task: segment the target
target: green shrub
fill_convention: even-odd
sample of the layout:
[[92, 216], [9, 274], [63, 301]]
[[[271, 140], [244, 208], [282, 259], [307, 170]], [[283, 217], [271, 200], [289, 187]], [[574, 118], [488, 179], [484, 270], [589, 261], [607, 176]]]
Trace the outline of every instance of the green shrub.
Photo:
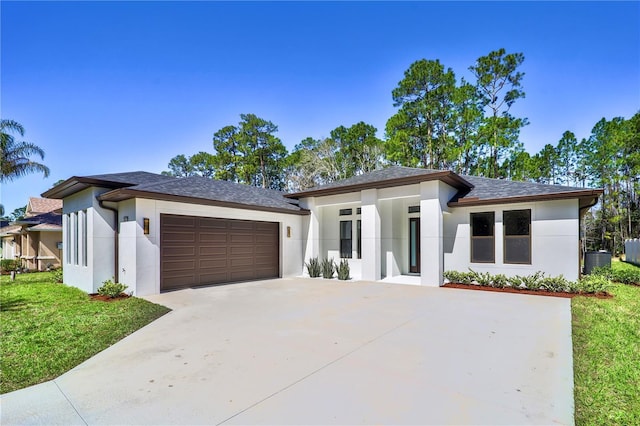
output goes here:
[[323, 278], [329, 279], [333, 278], [335, 270], [335, 268], [333, 258], [329, 259], [323, 259], [321, 263], [321, 267], [322, 273]]
[[473, 284], [473, 282], [476, 278], [477, 273], [472, 271], [470, 272], [446, 271], [441, 275], [445, 278], [451, 283], [460, 284]]
[[449, 271], [445, 271], [442, 276], [452, 283], [465, 284], [472, 284], [474, 280], [475, 276], [475, 272], [468, 272]]
[[350, 268], [347, 260], [346, 259], [342, 259], [339, 265], [336, 265], [337, 278], [340, 280], [349, 280], [350, 278]]
[[536, 274], [521, 277], [522, 284], [526, 289], [533, 290], [539, 290], [542, 284], [542, 280], [544, 277], [544, 273], [539, 271], [535, 273]]
[[3, 272], [4, 271], [15, 271], [19, 269], [20, 265], [20, 260], [18, 259], [2, 259], [0, 262], [0, 266]]
[[63, 269], [61, 268], [59, 268], [52, 271], [51, 280], [54, 283], [62, 283], [63, 281]]
[[490, 273], [486, 272], [476, 272], [472, 270], [470, 270], [471, 276], [473, 280], [474, 281], [478, 284], [482, 286], [490, 286], [492, 282], [492, 276]]
[[514, 275], [516, 276], [509, 277], [507, 281], [508, 281], [508, 284], [511, 288], [518, 289], [522, 288], [524, 284], [523, 281], [523, 277], [522, 277], [518, 275]]
[[540, 287], [545, 290], [552, 292], [562, 292], [569, 291], [570, 287], [570, 282], [561, 275], [557, 277], [546, 277], [541, 279], [540, 283]]
[[311, 258], [308, 263], [305, 264], [307, 268], [308, 273], [311, 278], [315, 278], [320, 277], [321, 273], [321, 266], [319, 261], [317, 257], [315, 258]]
[[503, 274], [497, 274], [492, 277], [491, 284], [491, 286], [497, 288], [503, 288], [507, 286], [508, 282], [508, 278]]
[[617, 269], [612, 271], [612, 275], [611, 280], [625, 284], [640, 284], [640, 269]]
[[611, 281], [602, 275], [586, 275], [579, 280], [577, 284], [577, 291], [584, 293], [600, 293], [605, 292], [611, 285]]
[[568, 281], [567, 284], [567, 289], [566, 291], [570, 293], [580, 293], [581, 289], [580, 281], [579, 280], [577, 281]]
[[456, 271], [446, 271], [443, 273], [443, 277], [452, 283], [460, 283], [460, 277], [461, 273]]
[[612, 280], [613, 278], [613, 271], [611, 267], [609, 266], [603, 266], [599, 267], [594, 267], [588, 275], [595, 275], [604, 277], [608, 279], [608, 280]]
[[463, 284], [472, 284], [475, 278], [475, 273], [469, 272], [461, 272], [460, 275], [460, 283]]
[[97, 289], [98, 294], [106, 296], [113, 298], [117, 297], [124, 292], [124, 290], [129, 287], [122, 283], [116, 283], [111, 280], [104, 281], [102, 286]]

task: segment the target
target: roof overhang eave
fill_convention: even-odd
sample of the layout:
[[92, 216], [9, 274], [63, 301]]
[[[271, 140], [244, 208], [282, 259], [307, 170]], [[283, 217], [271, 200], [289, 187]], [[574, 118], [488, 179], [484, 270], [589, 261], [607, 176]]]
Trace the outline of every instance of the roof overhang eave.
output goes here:
[[217, 200], [168, 194], [145, 191], [141, 191], [133, 189], [122, 188], [107, 192], [98, 196], [98, 200], [103, 201], [117, 202], [135, 198], [151, 199], [158, 200], [180, 202], [184, 203], [234, 208], [246, 210], [251, 210], [299, 215], [309, 215], [310, 211], [306, 209], [302, 209], [296, 210], [283, 208], [263, 206], [230, 202]]
[[458, 175], [450, 171], [442, 171], [428, 174], [424, 174], [377, 181], [334, 187], [313, 189], [284, 195], [283, 197], [297, 199], [307, 197], [311, 197], [335, 195], [364, 190], [369, 189], [380, 189], [398, 186], [410, 185], [428, 181], [439, 180], [459, 190], [468, 191], [475, 186]]
[[582, 191], [572, 191], [547, 194], [542, 194], [510, 197], [486, 199], [471, 198], [466, 200], [463, 198], [456, 201], [450, 201], [448, 204], [449, 207], [464, 207], [488, 205], [503, 204], [509, 204], [525, 202], [546, 201], [568, 199], [591, 200], [597, 200], [604, 191], [601, 189], [590, 189]]
[[74, 176], [41, 194], [43, 198], [61, 199], [74, 194], [92, 186], [107, 188], [120, 188], [135, 185], [128, 183], [116, 182], [107, 180], [84, 177]]

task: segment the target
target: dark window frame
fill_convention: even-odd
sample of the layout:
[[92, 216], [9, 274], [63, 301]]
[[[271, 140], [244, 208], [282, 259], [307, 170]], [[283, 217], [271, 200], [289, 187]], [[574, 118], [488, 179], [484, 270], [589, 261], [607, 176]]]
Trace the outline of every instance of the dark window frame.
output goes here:
[[[503, 264], [511, 264], [532, 265], [532, 249], [531, 228], [532, 224], [531, 217], [531, 209], [519, 209], [515, 210], [507, 210], [503, 211]], [[507, 240], [523, 239], [526, 237], [528, 241], [528, 261], [507, 261]], [[527, 212], [529, 221], [528, 222], [528, 234], [507, 234], [507, 216], [512, 213], [521, 213], [523, 212]]]
[[339, 212], [339, 216], [347, 216], [352, 215], [352, 209], [350, 208], [346, 209], [340, 209]]
[[362, 238], [361, 225], [361, 221], [359, 218], [357, 221], [356, 231], [357, 237], [357, 259], [361, 259], [362, 257]]
[[[470, 213], [470, 263], [480, 263], [495, 264], [495, 212], [491, 211], [492, 212], [480, 212]], [[474, 231], [473, 227], [474, 221], [474, 216], [479, 216], [482, 215], [490, 215], [491, 217], [490, 222], [492, 230], [492, 235], [488, 236], [474, 236]], [[474, 255], [474, 244], [475, 240], [488, 240], [490, 239], [492, 243], [492, 260], [477, 260]]]
[[[340, 255], [340, 259], [351, 259], [353, 256], [353, 248], [352, 244], [353, 234], [352, 223], [351, 219], [346, 221], [340, 221], [339, 229]], [[348, 224], [348, 237], [342, 233], [344, 228], [346, 233], [346, 229], [342, 226]]]

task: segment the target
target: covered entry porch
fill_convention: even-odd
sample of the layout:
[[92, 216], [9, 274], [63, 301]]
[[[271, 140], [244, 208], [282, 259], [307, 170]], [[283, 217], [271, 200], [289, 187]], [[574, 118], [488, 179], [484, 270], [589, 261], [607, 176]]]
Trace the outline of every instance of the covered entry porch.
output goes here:
[[310, 210], [305, 251], [305, 262], [312, 258], [331, 259], [337, 262], [345, 258], [349, 263], [352, 277], [356, 279], [420, 285], [438, 286], [442, 284], [443, 261], [443, 216], [448, 210], [447, 203], [457, 190], [440, 181], [434, 180], [410, 185], [378, 189], [366, 189], [356, 192], [300, 199], [301, 205]]

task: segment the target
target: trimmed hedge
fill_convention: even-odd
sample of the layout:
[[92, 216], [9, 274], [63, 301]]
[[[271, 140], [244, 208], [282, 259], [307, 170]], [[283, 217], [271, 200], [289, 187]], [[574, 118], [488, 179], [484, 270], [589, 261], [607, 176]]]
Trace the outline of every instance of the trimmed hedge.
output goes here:
[[577, 281], [570, 281], [562, 276], [554, 277], [545, 277], [544, 273], [539, 271], [532, 275], [522, 276], [518, 275], [510, 277], [500, 274], [494, 275], [487, 272], [479, 273], [470, 269], [469, 272], [449, 271], [445, 271], [443, 275], [445, 279], [452, 283], [469, 284], [499, 288], [509, 287], [514, 289], [539, 291], [560, 292], [582, 294], [605, 293], [612, 283], [606, 274], [594, 274], [585, 276]]

